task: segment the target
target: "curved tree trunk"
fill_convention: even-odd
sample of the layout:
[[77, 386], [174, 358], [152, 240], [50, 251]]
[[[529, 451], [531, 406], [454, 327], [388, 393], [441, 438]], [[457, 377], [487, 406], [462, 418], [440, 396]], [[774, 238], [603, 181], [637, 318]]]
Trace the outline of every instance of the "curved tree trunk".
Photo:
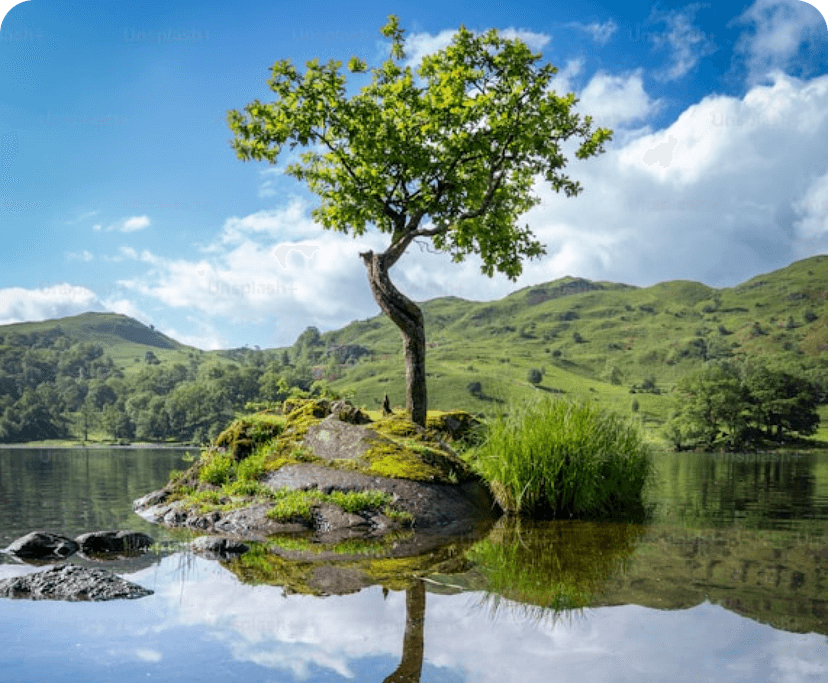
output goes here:
[[381, 309], [400, 329], [403, 341], [406, 371], [406, 397], [407, 407], [412, 421], [425, 427], [427, 408], [427, 397], [425, 363], [426, 349], [424, 323], [422, 313], [418, 306], [395, 288], [387, 272], [396, 260], [386, 252], [378, 254], [370, 252], [360, 254], [367, 268], [369, 282], [373, 296]]

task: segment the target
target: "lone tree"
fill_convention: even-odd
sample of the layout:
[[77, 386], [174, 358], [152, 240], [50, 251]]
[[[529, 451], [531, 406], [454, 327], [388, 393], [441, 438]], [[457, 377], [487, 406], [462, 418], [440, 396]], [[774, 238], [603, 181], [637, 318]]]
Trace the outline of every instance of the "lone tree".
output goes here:
[[580, 143], [574, 154], [582, 160], [602, 152], [612, 132], [602, 128], [592, 131], [592, 117], [581, 117], [572, 110], [577, 101], [573, 93], [560, 97], [549, 87], [556, 68], [538, 64], [541, 58], [518, 39], [505, 39], [494, 29], [478, 36], [461, 26], [446, 49], [424, 57], [416, 70], [406, 63], [404, 32], [393, 14], [380, 33], [391, 41], [389, 58], [379, 67], [369, 69], [363, 60], [352, 56], [347, 66], [349, 73], [370, 75], [370, 80], [355, 95], [346, 96], [346, 80], [340, 61], [308, 61], [303, 75], [288, 59], [275, 62], [268, 84], [278, 98], [268, 105], [256, 100], [227, 114], [234, 149], [240, 160], [266, 160], [274, 164], [285, 146], [306, 148], [299, 161], [288, 165], [285, 172], [306, 184], [322, 200], [311, 216], [325, 228], [360, 236], [371, 226], [391, 236], [385, 251], [361, 253], [375, 301], [401, 330], [406, 358], [407, 407], [414, 422], [424, 425], [427, 408], [424, 323], [420, 308], [394, 286], [388, 273], [412, 242], [420, 237], [458, 262], [474, 252], [482, 259], [482, 272], [491, 277], [497, 270], [514, 281], [522, 273], [522, 260], [547, 253], [528, 228], [517, 225], [518, 217], [540, 201], [531, 188], [540, 175], [557, 191], [573, 197], [581, 191], [581, 185], [560, 172], [567, 162], [560, 145], [573, 137]]

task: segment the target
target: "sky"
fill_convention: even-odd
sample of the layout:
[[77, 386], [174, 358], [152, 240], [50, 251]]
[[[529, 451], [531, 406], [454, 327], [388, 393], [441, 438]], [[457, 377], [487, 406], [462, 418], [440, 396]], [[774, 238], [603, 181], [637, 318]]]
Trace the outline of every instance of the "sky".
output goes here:
[[378, 314], [359, 252], [386, 248], [388, 237], [373, 230], [358, 238], [324, 230], [311, 219], [316, 197], [283, 171], [290, 157], [276, 163], [240, 161], [231, 147], [226, 111], [276, 99], [266, 83], [274, 61], [289, 58], [301, 69], [309, 59], [348, 61], [353, 54], [376, 66], [388, 56], [388, 43], [378, 31], [394, 13], [407, 35], [407, 58], [414, 67], [422, 56], [446, 46], [460, 24], [475, 32], [494, 28], [520, 38], [558, 69], [552, 88], [578, 96], [577, 110], [615, 133], [604, 154], [581, 162], [570, 154], [565, 171], [585, 189], [576, 198], [558, 194], [539, 180], [534, 189], [542, 201], [521, 218], [548, 249], [544, 258], [527, 261], [517, 281], [482, 275], [476, 256], [458, 264], [415, 243], [390, 272], [398, 288], [417, 302], [448, 295], [477, 301], [497, 299], [520, 288], [568, 276], [645, 286], [681, 278], [724, 288], [828, 250], [828, 26], [819, 8], [800, 0], [723, 1], [714, 3], [559, 1], [466, 4], [443, 1], [334, 3], [230, 2], [27, 0], [10, 9], [0, 28], [0, 324], [51, 319], [95, 310], [127, 314], [181, 341], [203, 349], [288, 346], [308, 325], [327, 331]]

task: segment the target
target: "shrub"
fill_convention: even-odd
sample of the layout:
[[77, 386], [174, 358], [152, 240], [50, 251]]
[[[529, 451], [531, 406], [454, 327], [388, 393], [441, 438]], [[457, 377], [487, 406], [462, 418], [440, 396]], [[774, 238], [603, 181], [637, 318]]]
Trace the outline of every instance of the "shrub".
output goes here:
[[527, 381], [533, 385], [537, 385], [541, 383], [543, 377], [542, 373], [539, 369], [533, 368], [528, 371], [527, 376]]
[[219, 486], [229, 482], [231, 478], [235, 475], [236, 464], [233, 458], [228, 454], [215, 451], [211, 452], [206, 452], [204, 457], [206, 461], [199, 471], [199, 478], [202, 482]]
[[496, 418], [490, 423], [486, 441], [471, 456], [475, 468], [488, 482], [497, 501], [507, 513], [538, 518], [628, 516], [641, 510], [641, 493], [651, 471], [649, 455], [639, 430], [632, 421], [602, 410], [592, 403], [578, 403], [545, 396], [537, 402], [513, 406], [508, 417]]

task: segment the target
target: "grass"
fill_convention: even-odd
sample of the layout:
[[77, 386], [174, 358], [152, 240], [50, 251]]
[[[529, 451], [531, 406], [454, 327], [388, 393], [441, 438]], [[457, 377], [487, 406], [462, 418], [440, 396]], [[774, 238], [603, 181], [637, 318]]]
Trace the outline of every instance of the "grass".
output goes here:
[[509, 417], [494, 418], [489, 424], [486, 441], [468, 455], [472, 465], [489, 484], [500, 506], [509, 514], [538, 518], [555, 518], [613, 516], [627, 516], [641, 510], [641, 495], [652, 469], [649, 452], [640, 430], [632, 421], [600, 408], [593, 403], [580, 403], [558, 398], [544, 397], [539, 400], [511, 406]]
[[347, 512], [357, 514], [372, 509], [382, 510], [393, 505], [394, 498], [389, 494], [378, 491], [352, 491], [346, 492], [336, 491], [326, 494], [316, 489], [304, 490], [293, 490], [281, 489], [273, 493], [275, 504], [267, 514], [268, 517], [277, 521], [290, 521], [298, 518], [307, 520], [311, 519], [312, 511], [315, 505], [330, 503], [337, 505]]

